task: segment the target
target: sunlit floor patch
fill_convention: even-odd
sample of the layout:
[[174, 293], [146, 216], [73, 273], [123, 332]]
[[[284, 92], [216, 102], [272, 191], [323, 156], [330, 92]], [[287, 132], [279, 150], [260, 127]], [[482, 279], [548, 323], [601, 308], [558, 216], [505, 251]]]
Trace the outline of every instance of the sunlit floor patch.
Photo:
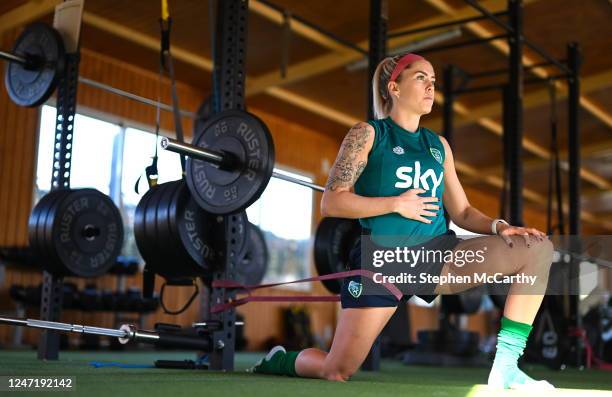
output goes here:
[[474, 385], [470, 391], [465, 397], [496, 397], [501, 396], [540, 397], [556, 397], [558, 396], [563, 397], [567, 396], [578, 397], [612, 397], [612, 391], [606, 391], [582, 389], [559, 388], [548, 391], [530, 391], [530, 392], [522, 390], [491, 390], [485, 385]]

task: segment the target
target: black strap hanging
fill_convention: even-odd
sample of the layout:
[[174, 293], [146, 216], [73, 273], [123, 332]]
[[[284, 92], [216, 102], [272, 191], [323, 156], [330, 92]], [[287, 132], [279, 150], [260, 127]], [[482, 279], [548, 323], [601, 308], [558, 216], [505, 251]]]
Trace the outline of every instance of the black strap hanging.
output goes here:
[[[561, 178], [560, 161], [557, 128], [557, 112], [556, 87], [554, 79], [550, 79], [548, 84], [550, 104], [550, 129], [551, 133], [550, 148], [551, 154], [549, 164], [548, 183], [547, 206], [547, 234], [552, 234], [557, 230], [560, 234], [564, 234], [564, 220], [562, 204], [562, 193]], [[553, 218], [553, 211], [552, 209], [553, 199], [556, 199], [557, 219], [557, 224], [553, 225], [552, 216]], [[552, 197], [555, 193], [555, 198]]]
[[507, 86], [504, 86], [502, 92], [502, 103], [503, 107], [502, 112], [503, 134], [503, 166], [502, 177], [503, 183], [500, 195], [500, 203], [499, 218], [504, 219], [508, 219], [509, 213], [508, 203], [509, 189], [508, 182], [510, 178], [510, 152], [511, 148], [510, 135], [510, 126], [508, 102], [509, 102], [509, 90]]
[[[178, 96], [176, 86], [175, 74], [173, 64], [173, 60], [170, 49], [170, 36], [172, 20], [167, 12], [167, 0], [162, 0], [162, 4], [166, 3], [166, 12], [162, 12], [162, 17], [160, 20], [161, 40], [160, 63], [161, 66], [160, 71], [164, 69], [167, 70], [171, 85], [172, 106], [175, 128], [176, 137], [179, 142], [184, 142], [184, 136], [182, 122], [180, 112]], [[181, 155], [180, 159], [183, 175], [185, 171], [185, 156]], [[165, 9], [163, 5], [161, 9]]]
[[[145, 168], [145, 173], [149, 186], [152, 187], [157, 184], [158, 176], [158, 148], [159, 134], [161, 122], [161, 89], [164, 72], [167, 70], [171, 83], [172, 108], [174, 120], [176, 136], [178, 141], [184, 142], [184, 137], [182, 125], [174, 72], [173, 61], [170, 50], [170, 36], [172, 20], [169, 14], [167, 0], [161, 0], [160, 35], [160, 58], [158, 78], [158, 98], [156, 107], [155, 150], [151, 164]], [[185, 174], [185, 156], [181, 155], [180, 157], [182, 173]], [[139, 193], [139, 185], [141, 177], [136, 180], [135, 188], [135, 192]]]

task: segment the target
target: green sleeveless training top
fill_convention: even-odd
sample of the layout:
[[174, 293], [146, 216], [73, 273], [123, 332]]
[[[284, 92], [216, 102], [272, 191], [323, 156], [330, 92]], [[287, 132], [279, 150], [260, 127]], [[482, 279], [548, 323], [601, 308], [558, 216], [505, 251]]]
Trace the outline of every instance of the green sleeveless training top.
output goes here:
[[[410, 132], [397, 125], [391, 118], [368, 121], [375, 131], [374, 143], [368, 157], [368, 163], [354, 186], [355, 194], [368, 197], [383, 197], [396, 196], [408, 190], [420, 188], [427, 191], [419, 196], [437, 196], [439, 208], [436, 217], [427, 217], [434, 222], [429, 224], [405, 218], [395, 213], [360, 219], [361, 226], [370, 230], [374, 241], [382, 245], [413, 245], [430, 239], [447, 231], [443, 208], [442, 197], [444, 189], [444, 166], [445, 150], [439, 137], [433, 132], [421, 126], [416, 132]], [[390, 239], [396, 236], [400, 241]]]

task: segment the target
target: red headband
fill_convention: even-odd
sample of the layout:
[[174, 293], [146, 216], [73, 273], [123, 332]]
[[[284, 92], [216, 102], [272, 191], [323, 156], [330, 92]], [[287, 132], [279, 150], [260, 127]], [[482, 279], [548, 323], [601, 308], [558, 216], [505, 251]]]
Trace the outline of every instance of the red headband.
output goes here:
[[392, 73], [389, 81], [395, 81], [402, 71], [408, 66], [414, 62], [420, 60], [426, 60], [422, 56], [412, 53], [410, 53], [405, 55], [399, 60]]

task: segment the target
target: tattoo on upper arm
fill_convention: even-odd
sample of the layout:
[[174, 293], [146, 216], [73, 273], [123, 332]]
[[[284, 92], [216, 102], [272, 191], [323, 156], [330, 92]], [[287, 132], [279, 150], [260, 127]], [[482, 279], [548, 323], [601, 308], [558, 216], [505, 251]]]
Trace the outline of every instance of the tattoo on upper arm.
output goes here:
[[348, 133], [343, 142], [338, 156], [331, 170], [326, 186], [327, 189], [334, 191], [341, 187], [351, 187], [357, 180], [367, 165], [367, 161], [360, 161], [359, 158], [366, 146], [369, 137], [372, 132], [369, 124], [363, 122], [354, 126]]

